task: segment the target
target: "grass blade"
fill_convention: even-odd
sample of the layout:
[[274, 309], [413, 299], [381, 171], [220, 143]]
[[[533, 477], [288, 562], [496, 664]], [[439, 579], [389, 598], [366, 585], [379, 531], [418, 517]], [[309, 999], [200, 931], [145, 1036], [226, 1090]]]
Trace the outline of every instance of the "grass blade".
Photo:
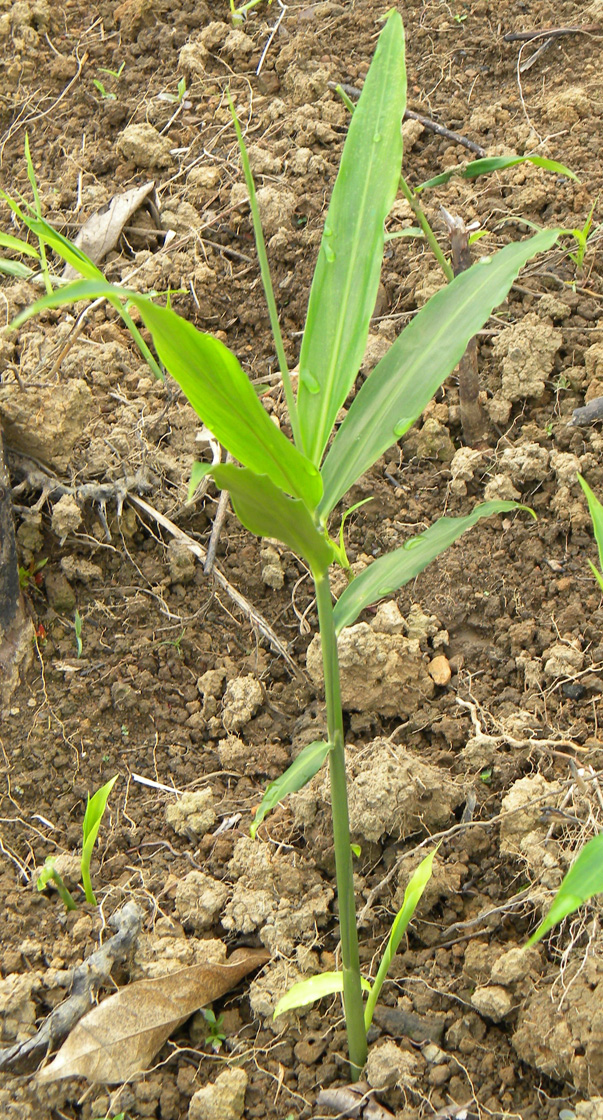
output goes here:
[[545, 918], [540, 924], [527, 942], [527, 947], [534, 945], [551, 929], [596, 894], [603, 892], [603, 833], [600, 833], [587, 842], [563, 879], [555, 898]]
[[577, 175], [564, 165], [556, 161], [533, 155], [526, 156], [510, 156], [486, 157], [470, 162], [463, 167], [454, 167], [442, 173], [419, 185], [415, 190], [420, 191], [447, 183], [453, 176], [458, 175], [466, 179], [473, 179], [485, 174], [503, 170], [524, 163], [529, 162], [538, 167], [579, 182]]
[[325, 224], [310, 296], [306, 325], [300, 355], [298, 414], [304, 451], [317, 466], [320, 462], [336, 416], [354, 382], [364, 354], [370, 319], [374, 309], [380, 277], [384, 240], [384, 222], [397, 193], [402, 154], [401, 124], [406, 100], [403, 27], [400, 17], [396, 12], [388, 17], [351, 122]]
[[246, 147], [240, 126], [230, 94], [226, 92], [237, 137], [249, 199], [259, 264], [271, 325], [278, 360], [295, 444], [303, 451], [303, 447], [297, 413], [297, 408], [283, 342], [266, 249], [260, 213], [255, 190], [255, 185]]
[[304, 748], [289, 767], [278, 779], [269, 783], [259, 806], [256, 811], [250, 830], [251, 837], [255, 838], [259, 826], [268, 813], [273, 809], [289, 794], [302, 789], [321, 768], [331, 748], [331, 744], [323, 741], [315, 741]]
[[[310, 1004], [329, 995], [343, 992], [343, 972], [324, 972], [316, 975], [293, 985], [283, 997], [278, 1001], [273, 1014], [273, 1019], [290, 1010]], [[370, 991], [370, 984], [362, 978], [361, 983], [363, 990]]]
[[598, 547], [600, 570], [598, 570], [593, 563], [589, 561], [590, 566], [602, 591], [603, 591], [603, 506], [585, 480], [581, 474], [577, 473], [578, 480], [584, 493], [586, 495], [594, 533], [596, 542]]
[[243, 525], [257, 536], [277, 538], [308, 562], [313, 572], [324, 573], [336, 557], [334, 548], [326, 537], [316, 527], [308, 509], [302, 501], [290, 498], [272, 482], [268, 476], [256, 474], [246, 468], [239, 468], [229, 463], [208, 469], [218, 486], [229, 491], [235, 513]]
[[109, 796], [118, 776], [117, 774], [91, 796], [89, 796], [83, 822], [83, 842], [81, 864], [82, 883], [85, 891], [86, 901], [92, 905], [96, 905], [96, 899], [92, 888], [90, 876], [90, 865], [92, 852], [96, 841]]
[[433, 861], [438, 849], [439, 844], [428, 856], [424, 858], [414, 872], [405, 890], [402, 906], [393, 922], [388, 942], [379, 966], [378, 972], [368, 998], [365, 1010], [365, 1029], [368, 1030], [371, 1024], [377, 1000], [393, 959], [396, 953], [402, 938], [414, 914], [425, 889], [431, 877], [433, 868]]
[[550, 248], [557, 240], [557, 231], [543, 231], [525, 241], [510, 244], [492, 257], [483, 258], [432, 297], [401, 334], [361, 387], [336, 435], [322, 468], [324, 495], [320, 507], [321, 516], [325, 518], [353, 483], [391, 446], [411, 427], [444, 380], [452, 373], [462, 356], [470, 339], [481, 328], [493, 309], [504, 299], [522, 267], [533, 256]]
[[334, 608], [335, 627], [338, 635], [345, 626], [351, 626], [363, 609], [397, 590], [414, 578], [435, 558], [482, 518], [508, 511], [529, 508], [512, 501], [496, 500], [480, 504], [467, 516], [455, 518], [442, 517], [422, 534], [410, 539], [401, 547], [379, 558], [355, 578], [344, 590]]
[[146, 326], [150, 330], [159, 358], [181, 387], [192, 406], [218, 440], [238, 459], [258, 474], [267, 474], [275, 486], [302, 499], [309, 508], [315, 508], [322, 494], [322, 482], [318, 471], [272, 423], [235, 356], [218, 340], [197, 330], [194, 326], [169, 309], [156, 306], [145, 296], [108, 284], [102, 277], [98, 280], [77, 281], [38, 301], [13, 320], [13, 328], [44, 308], [55, 307], [82, 299], [102, 297], [130, 302], [137, 307]]

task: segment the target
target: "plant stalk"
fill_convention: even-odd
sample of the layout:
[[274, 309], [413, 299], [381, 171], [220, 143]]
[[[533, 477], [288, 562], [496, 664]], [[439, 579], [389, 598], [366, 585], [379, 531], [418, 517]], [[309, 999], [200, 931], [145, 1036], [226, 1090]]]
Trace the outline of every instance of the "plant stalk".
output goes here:
[[367, 1060], [367, 1043], [364, 1025], [363, 999], [361, 986], [352, 857], [350, 838], [343, 723], [338, 654], [328, 573], [314, 575], [321, 638], [329, 741], [333, 745], [329, 755], [332, 814], [343, 972], [343, 997], [352, 1081], [358, 1080]]
[[400, 188], [405, 198], [411, 207], [419, 223], [427, 241], [439, 264], [446, 278], [447, 282], [451, 282], [454, 277], [453, 270], [446, 258], [439, 244], [415, 193], [408, 185], [403, 175], [400, 175]]

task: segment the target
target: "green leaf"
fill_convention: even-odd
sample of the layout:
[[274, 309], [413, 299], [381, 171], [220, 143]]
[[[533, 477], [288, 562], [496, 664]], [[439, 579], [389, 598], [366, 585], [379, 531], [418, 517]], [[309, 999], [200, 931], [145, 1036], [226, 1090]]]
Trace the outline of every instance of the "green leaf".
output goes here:
[[509, 156], [487, 157], [472, 161], [465, 165], [454, 167], [420, 184], [415, 190], [420, 191], [447, 183], [453, 176], [458, 175], [466, 179], [474, 179], [481, 175], [503, 170], [524, 163], [529, 162], [542, 169], [579, 181], [577, 175], [564, 165], [556, 161], [533, 155], [526, 156]]
[[301, 498], [311, 509], [315, 507], [322, 493], [322, 482], [317, 470], [276, 427], [261, 404], [237, 359], [221, 341], [199, 331], [190, 323], [169, 309], [156, 306], [147, 297], [109, 284], [102, 279], [98, 281], [79, 281], [39, 300], [15, 319], [12, 325], [16, 326], [45, 307], [55, 307], [81, 299], [92, 299], [101, 296], [127, 300], [137, 307], [145, 324], [150, 331], [159, 357], [183, 390], [192, 406], [210, 430], [234, 457], [259, 474], [267, 474], [278, 487]]
[[527, 947], [534, 945], [552, 928], [559, 923], [568, 915], [576, 911], [582, 904], [595, 895], [603, 892], [603, 831], [587, 842], [563, 879], [555, 898], [545, 918], [527, 942]]
[[[589, 510], [593, 525], [593, 529], [598, 548], [600, 568], [603, 570], [603, 506], [585, 480], [581, 474], [577, 472], [578, 480], [587, 498]], [[602, 571], [598, 570], [593, 563], [589, 561], [590, 566], [597, 580], [601, 589], [603, 590], [603, 578]]]
[[383, 252], [385, 219], [396, 197], [402, 160], [401, 124], [406, 102], [406, 82], [403, 27], [399, 13], [391, 14], [382, 33], [357, 106], [352, 117], [323, 232], [323, 236], [313, 280], [299, 363], [298, 415], [304, 451], [315, 464], [319, 464], [337, 414], [353, 384], [361, 364], [378, 290]]
[[[293, 985], [283, 997], [278, 1001], [273, 1014], [273, 1019], [290, 1010], [307, 1005], [332, 994], [343, 992], [343, 972], [324, 972], [316, 975]], [[364, 991], [370, 991], [370, 984], [365, 980], [361, 978], [361, 986]]]
[[346, 626], [351, 625], [366, 607], [395, 591], [414, 578], [433, 560], [479, 520], [494, 514], [520, 509], [532, 510], [513, 501], [494, 500], [480, 504], [467, 516], [455, 518], [442, 517], [423, 533], [406, 541], [402, 547], [380, 557], [356, 577], [344, 590], [334, 608], [334, 618], [337, 635]]
[[23, 240], [14, 236], [0, 232], [0, 246], [10, 249], [25, 255], [33, 257], [39, 260], [40, 256], [39, 251]]
[[90, 905], [96, 905], [96, 899], [92, 887], [90, 875], [90, 865], [93, 848], [97, 838], [100, 826], [106, 807], [109, 795], [118, 777], [116, 775], [90, 797], [89, 795], [83, 822], [83, 841], [81, 861], [81, 872], [86, 900]]
[[208, 470], [218, 486], [229, 491], [234, 509], [241, 523], [256, 536], [277, 538], [307, 561], [313, 572], [324, 573], [337, 556], [328, 538], [317, 529], [310, 513], [303, 502], [289, 497], [265, 475], [259, 475], [246, 468], [239, 468], [229, 463], [212, 467]]
[[28, 279], [34, 275], [34, 270], [20, 261], [6, 259], [0, 257], [0, 273], [19, 279]]
[[557, 231], [543, 231], [532, 238], [508, 245], [493, 256], [482, 258], [432, 297], [404, 330], [361, 387], [336, 435], [322, 468], [325, 492], [319, 510], [324, 519], [353, 483], [390, 447], [410, 428], [444, 380], [452, 373], [464, 353], [469, 341], [487, 320], [492, 311], [506, 296], [520, 270], [531, 257], [550, 248], [557, 239]]
[[331, 748], [331, 744], [323, 741], [315, 741], [304, 748], [280, 778], [269, 783], [259, 806], [255, 813], [254, 820], [250, 828], [250, 837], [255, 838], [259, 826], [268, 813], [289, 794], [297, 791], [304, 787], [321, 768]]
[[439, 847], [438, 844], [435, 849], [424, 858], [415, 870], [405, 890], [402, 906], [393, 922], [387, 946], [381, 960], [376, 978], [369, 996], [365, 1010], [365, 1029], [368, 1031], [372, 1021], [375, 1006], [382, 987], [401, 940], [415, 912], [422, 895], [431, 877], [433, 869], [433, 861]]
[[83, 853], [89, 858], [95, 843], [110, 793], [118, 777], [116, 775], [96, 791], [88, 800], [83, 822]]

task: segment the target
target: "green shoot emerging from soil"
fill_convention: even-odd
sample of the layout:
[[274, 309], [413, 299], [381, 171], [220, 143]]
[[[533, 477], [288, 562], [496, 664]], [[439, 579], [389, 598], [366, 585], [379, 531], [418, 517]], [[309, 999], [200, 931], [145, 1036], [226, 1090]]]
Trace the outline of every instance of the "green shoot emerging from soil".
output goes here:
[[[298, 388], [289, 372], [249, 164], [236, 121], [250, 198], [257, 248], [293, 438], [274, 426], [234, 354], [223, 344], [148, 297], [109, 284], [84, 261], [78, 266], [85, 278], [42, 298], [14, 321], [16, 326], [38, 311], [84, 299], [107, 298], [128, 323], [126, 302], [135, 306], [152, 337], [159, 359], [184, 391], [197, 414], [235, 461], [201, 465], [194, 474], [208, 473], [219, 488], [229, 491], [238, 520], [256, 536], [277, 538], [304, 560], [313, 577], [321, 636], [328, 729], [327, 740], [308, 745], [281, 779], [271, 784], [256, 817], [253, 830], [284, 795], [300, 788], [328, 761], [342, 959], [342, 972], [312, 979], [298, 1002], [290, 991], [289, 1007], [338, 989], [343, 994], [352, 1076], [358, 1078], [367, 1058], [367, 1028], [387, 970], [431, 873], [432, 852], [413, 875], [373, 987], [360, 974], [337, 638], [343, 628], [354, 623], [364, 609], [399, 589], [481, 518], [519, 508], [511, 501], [484, 502], [463, 518], [443, 518], [399, 549], [381, 557], [353, 579], [338, 524], [329, 529], [330, 517], [353, 485], [411, 428], [441, 384], [453, 373], [469, 342], [508, 293], [522, 267], [535, 254], [552, 248], [558, 232], [541, 231], [526, 241], [512, 243], [451, 279], [414, 317], [357, 392], [341, 425], [337, 416], [355, 384], [364, 354], [379, 285], [387, 217], [402, 182], [402, 123], [407, 99], [403, 23], [397, 11], [387, 18], [349, 128], [325, 223], [311, 290], [300, 355]], [[34, 233], [53, 240], [51, 246], [77, 264], [76, 252], [34, 214], [20, 209], [18, 215]], [[333, 563], [346, 571], [351, 580], [334, 606], [329, 575]]]
[[96, 899], [92, 887], [90, 873], [90, 866], [92, 853], [98, 834], [109, 796], [118, 776], [116, 775], [90, 797], [89, 795], [83, 822], [83, 842], [81, 862], [81, 874], [87, 903], [96, 906]]
[[[548, 912], [527, 943], [528, 947], [535, 944], [566, 917], [573, 913], [593, 896], [603, 892], [603, 831], [589, 840], [582, 848], [577, 857], [562, 881]], [[578, 480], [586, 496], [593, 525], [593, 529], [598, 548], [600, 570], [589, 560], [589, 564], [602, 593], [603, 591], [603, 506], [597, 498], [580, 473], [577, 473]]]
[[578, 480], [586, 496], [590, 514], [592, 521], [595, 538], [598, 548], [600, 569], [599, 569], [589, 560], [588, 562], [601, 591], [603, 592], [603, 506], [586, 482], [580, 473], [577, 473]]
[[[91, 856], [98, 834], [109, 796], [118, 776], [116, 775], [88, 799], [82, 827], [83, 837], [81, 864], [81, 878], [86, 900], [91, 905], [96, 906], [97, 902], [92, 887], [90, 873]], [[56, 861], [55, 857], [48, 857], [37, 880], [37, 889], [42, 892], [52, 880], [63, 902], [67, 909], [77, 909], [77, 905], [62, 879], [55, 865]]]

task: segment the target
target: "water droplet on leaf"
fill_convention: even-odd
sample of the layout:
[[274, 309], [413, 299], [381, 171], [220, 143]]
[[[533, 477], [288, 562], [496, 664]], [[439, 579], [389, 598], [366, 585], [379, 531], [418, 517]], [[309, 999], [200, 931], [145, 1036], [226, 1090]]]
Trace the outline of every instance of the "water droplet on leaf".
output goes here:
[[335, 260], [335, 253], [329, 244], [323, 243], [323, 246], [326, 258], [329, 263], [333, 263]]
[[332, 236], [333, 234], [333, 230], [331, 226], [327, 223], [325, 223], [323, 230], [323, 236], [328, 238]]
[[382, 135], [378, 132], [376, 132], [373, 137], [373, 142], [376, 143], [380, 143], [382, 139]]
[[481, 258], [476, 262], [480, 265], [488, 265], [492, 263], [493, 258], [490, 256], [485, 256]]
[[310, 394], [316, 394], [320, 392], [320, 385], [317, 379], [308, 370], [300, 371], [300, 381]]
[[405, 433], [411, 425], [412, 421], [407, 418], [403, 418], [397, 422], [394, 426], [393, 431], [394, 436], [398, 438], [405, 434]]

